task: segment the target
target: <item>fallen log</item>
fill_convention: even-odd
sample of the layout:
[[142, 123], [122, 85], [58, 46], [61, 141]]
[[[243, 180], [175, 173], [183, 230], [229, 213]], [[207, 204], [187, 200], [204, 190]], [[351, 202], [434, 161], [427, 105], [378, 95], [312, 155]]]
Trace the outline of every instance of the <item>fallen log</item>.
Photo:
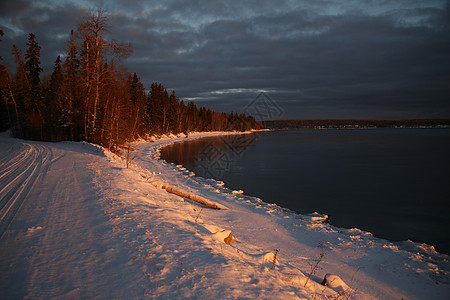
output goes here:
[[161, 189], [165, 189], [168, 192], [185, 198], [187, 199], [201, 204], [214, 209], [221, 209], [221, 207], [215, 203], [212, 202], [208, 200], [207, 199], [195, 194], [189, 193], [183, 190], [173, 186], [163, 184]]
[[208, 200], [205, 198], [198, 195], [187, 192], [186, 191], [181, 189], [162, 182], [161, 181], [146, 175], [147, 174], [140, 173], [141, 177], [146, 178], [148, 182], [155, 186], [156, 187], [161, 188], [167, 191], [168, 192], [187, 199], [196, 202], [213, 209], [223, 209], [224, 207], [217, 204]]

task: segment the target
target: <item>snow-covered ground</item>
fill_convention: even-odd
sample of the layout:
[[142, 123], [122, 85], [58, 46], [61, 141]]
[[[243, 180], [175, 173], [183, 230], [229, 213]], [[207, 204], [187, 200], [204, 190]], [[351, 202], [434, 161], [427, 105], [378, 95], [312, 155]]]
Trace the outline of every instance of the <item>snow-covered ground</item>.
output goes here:
[[[49, 299], [132, 299], [151, 298], [174, 299], [184, 298], [213, 299], [255, 298], [268, 299], [432, 299], [450, 299], [450, 257], [435, 252], [432, 247], [411, 242], [391, 243], [356, 229], [341, 229], [322, 222], [326, 218], [319, 214], [299, 215], [238, 191], [228, 190], [222, 182], [200, 178], [182, 167], [160, 161], [158, 148], [168, 144], [220, 133], [200, 133], [178, 138], [164, 138], [149, 142], [142, 141], [136, 144], [132, 164], [128, 170], [124, 160], [95, 145], [74, 142], [50, 143], [26, 141], [10, 138], [7, 133], [1, 133], [0, 141], [0, 299], [34, 298]], [[166, 191], [163, 187], [168, 186], [217, 204], [223, 209], [211, 209]], [[328, 288], [321, 284], [327, 273]]]

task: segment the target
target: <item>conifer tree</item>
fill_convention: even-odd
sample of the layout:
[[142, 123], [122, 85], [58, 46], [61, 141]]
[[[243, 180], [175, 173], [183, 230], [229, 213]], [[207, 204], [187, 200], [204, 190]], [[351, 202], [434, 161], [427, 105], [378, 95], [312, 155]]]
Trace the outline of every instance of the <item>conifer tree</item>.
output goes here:
[[49, 94], [47, 98], [51, 97], [51, 100], [56, 99], [53, 101], [48, 100], [47, 107], [51, 105], [56, 105], [62, 112], [64, 106], [62, 102], [64, 90], [63, 82], [64, 84], [64, 78], [63, 69], [62, 69], [60, 56], [58, 56], [55, 62], [54, 69], [50, 79], [49, 88]]
[[10, 88], [11, 99], [14, 105], [15, 115], [15, 119], [11, 125], [13, 133], [16, 137], [22, 138], [26, 137], [26, 133], [27, 117], [32, 111], [31, 89], [26, 71], [26, 68], [22, 53], [20, 49], [19, 50], [15, 44], [12, 48], [12, 53], [15, 59], [17, 66], [13, 81]]
[[[11, 124], [12, 120], [11, 119], [11, 114], [9, 110], [8, 97], [9, 99], [9, 78], [6, 67], [3, 63], [3, 59], [0, 55], [0, 131], [7, 129]], [[0, 29], [0, 37], [4, 35], [3, 31]], [[0, 42], [2, 41], [0, 38]]]
[[130, 98], [134, 112], [131, 116], [131, 120], [134, 120], [133, 129], [134, 134], [143, 135], [147, 133], [145, 129], [144, 129], [146, 117], [146, 107], [145, 109], [146, 101], [146, 97], [144, 85], [141, 83], [139, 78], [135, 72], [132, 77], [131, 74], [129, 78]]
[[52, 140], [67, 140], [67, 135], [64, 129], [70, 126], [70, 120], [69, 111], [65, 99], [64, 76], [60, 56], [58, 56], [50, 80], [48, 90], [45, 101], [45, 112], [44, 116], [46, 121], [46, 126], [49, 130], [47, 139]]
[[83, 124], [83, 112], [79, 88], [80, 87], [79, 80], [79, 74], [80, 62], [78, 56], [77, 44], [76, 43], [74, 31], [72, 29], [68, 43], [67, 55], [66, 56], [63, 67], [65, 81], [64, 79], [65, 92], [64, 94], [67, 111], [67, 120], [69, 127], [70, 140], [78, 140], [83, 139], [82, 134], [84, 133]]
[[25, 113], [25, 120], [26, 130], [24, 130], [25, 137], [32, 139], [43, 139], [43, 131], [44, 119], [42, 113], [42, 91], [40, 79], [40, 74], [43, 70], [40, 66], [40, 47], [37, 42], [34, 34], [30, 33], [28, 37], [28, 42], [27, 44], [28, 48], [25, 55], [25, 62], [26, 82], [28, 90], [28, 94], [25, 99], [26, 110]]
[[42, 118], [41, 107], [42, 102], [40, 75], [43, 70], [40, 66], [40, 47], [36, 40], [36, 36], [31, 32], [28, 37], [29, 39], [27, 44], [28, 48], [25, 55], [25, 62], [26, 72], [28, 77], [28, 81], [30, 86], [31, 98], [33, 105], [33, 111], [38, 112]]

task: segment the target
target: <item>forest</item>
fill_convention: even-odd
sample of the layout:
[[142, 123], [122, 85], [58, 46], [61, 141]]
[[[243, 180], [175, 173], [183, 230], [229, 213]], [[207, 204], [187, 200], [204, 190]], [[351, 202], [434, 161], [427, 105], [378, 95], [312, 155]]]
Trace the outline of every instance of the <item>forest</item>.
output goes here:
[[0, 56], [0, 131], [10, 129], [15, 137], [26, 139], [48, 141], [87, 141], [101, 145], [111, 150], [118, 150], [120, 146], [139, 138], [144, 138], [154, 135], [187, 133], [195, 131], [221, 131], [259, 129], [261, 126], [253, 117], [235, 113], [227, 114], [196, 106], [193, 102], [186, 103], [178, 98], [173, 90], [170, 94], [161, 83], [154, 82], [147, 93], [136, 72], [132, 74], [120, 63], [133, 52], [130, 45], [107, 39], [105, 35], [108, 31], [107, 15], [102, 10], [87, 15], [71, 33], [63, 57], [57, 57], [51, 75], [43, 76], [44, 71], [40, 65], [40, 47], [34, 34], [30, 32], [25, 54], [14, 44], [12, 51], [16, 65], [16, 72], [9, 72]]

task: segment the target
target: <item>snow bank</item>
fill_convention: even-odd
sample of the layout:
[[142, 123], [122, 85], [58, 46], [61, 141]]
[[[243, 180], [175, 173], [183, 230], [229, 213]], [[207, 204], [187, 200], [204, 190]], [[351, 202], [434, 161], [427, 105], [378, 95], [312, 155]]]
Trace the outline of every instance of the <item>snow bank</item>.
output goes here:
[[[162, 146], [191, 139], [227, 133], [195, 133], [185, 137], [162, 137], [153, 141], [136, 142], [133, 162], [128, 170], [124, 160], [101, 148], [90, 144], [70, 143], [51, 144], [20, 141], [5, 137], [0, 137], [0, 152], [9, 158], [0, 160], [0, 189], [5, 187], [7, 161], [20, 162], [23, 152], [33, 148], [42, 155], [29, 156], [28, 160], [41, 162], [41, 156], [45, 154], [36, 179], [40, 184], [31, 185], [29, 195], [33, 201], [24, 200], [25, 208], [18, 211], [0, 242], [1, 294], [35, 298], [98, 298], [217, 299], [254, 298], [271, 299], [333, 299], [349, 297], [355, 299], [450, 299], [450, 271], [449, 256], [435, 252], [432, 247], [408, 241], [395, 243], [373, 237], [370, 233], [355, 229], [341, 229], [326, 223], [328, 216], [317, 213], [301, 215], [238, 191], [228, 189], [223, 182], [198, 177], [185, 168], [159, 160], [159, 150]], [[163, 189], [165, 185], [227, 208], [218, 210], [209, 208]], [[27, 280], [13, 280], [29, 276], [17, 270], [27, 270], [34, 278]], [[86, 277], [84, 281], [77, 277], [78, 273]]]
[[[249, 262], [256, 258], [262, 265], [263, 269], [278, 270], [280, 278], [287, 275], [282, 271], [293, 273], [288, 282], [298, 289], [310, 271], [310, 266], [318, 256], [317, 244], [323, 244], [325, 251], [325, 258], [315, 276], [322, 274], [313, 280], [311, 289], [305, 292], [307, 298], [321, 290], [321, 295], [325, 297], [337, 292], [332, 289], [323, 291], [322, 279], [326, 273], [336, 274], [345, 282], [352, 282], [352, 298], [396, 298], [427, 299], [431, 292], [437, 298], [445, 299], [450, 294], [448, 277], [450, 273], [449, 256], [437, 253], [427, 253], [432, 256], [418, 258], [414, 247], [408, 249], [401, 243], [394, 243], [373, 237], [371, 233], [354, 228], [350, 229], [337, 228], [327, 223], [328, 215], [317, 213], [300, 215], [273, 204], [266, 203], [255, 197], [246, 195], [242, 190], [229, 190], [223, 182], [199, 177], [182, 167], [159, 160], [159, 149], [163, 146], [196, 138], [228, 133], [196, 133], [183, 138], [161, 139], [151, 143], [139, 143], [136, 164], [152, 173], [161, 180], [227, 207], [227, 212], [223, 215], [208, 216], [209, 221], [224, 232], [217, 240], [221, 240], [226, 233], [231, 232], [237, 243], [232, 245], [237, 253], [229, 256]], [[254, 249], [264, 252], [259, 254], [241, 249], [243, 243]], [[197, 219], [198, 223], [203, 222], [204, 211], [200, 211]], [[277, 264], [273, 265], [273, 258], [278, 248]], [[406, 279], [411, 276], [416, 277], [413, 283]], [[441, 284], [438, 288], [434, 280]], [[416, 248], [420, 244], [412, 243]]]

